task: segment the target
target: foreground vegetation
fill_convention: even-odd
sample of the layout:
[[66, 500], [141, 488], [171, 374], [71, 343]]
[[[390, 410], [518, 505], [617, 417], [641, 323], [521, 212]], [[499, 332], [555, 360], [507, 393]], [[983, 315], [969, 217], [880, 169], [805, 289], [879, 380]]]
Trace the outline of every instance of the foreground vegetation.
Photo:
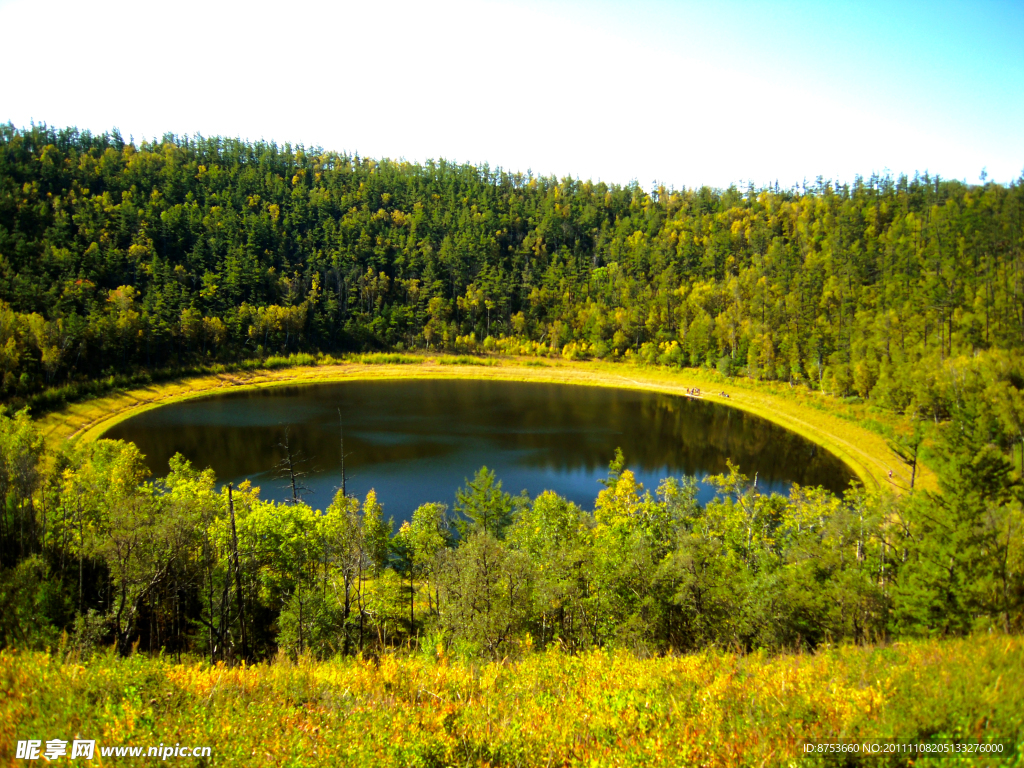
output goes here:
[[[208, 744], [215, 765], [508, 766], [735, 766], [844, 764], [802, 757], [803, 744], [848, 739], [858, 742], [1004, 742], [1012, 746], [998, 759], [941, 759], [936, 765], [1020, 765], [1012, 747], [1024, 741], [1024, 644], [1019, 637], [988, 634], [959, 640], [925, 640], [873, 647], [843, 646], [810, 654], [746, 655], [710, 650], [693, 655], [641, 659], [626, 651], [593, 651], [569, 656], [556, 647], [515, 662], [472, 663], [435, 652], [316, 662], [306, 657], [293, 664], [285, 658], [251, 667], [229, 667], [163, 656], [119, 658], [107, 652], [81, 660], [65, 653], [1, 652], [0, 663], [0, 760], [11, 760], [16, 738], [95, 738], [100, 745]], [[909, 765], [904, 757], [848, 760], [846, 764]]]
[[[518, 656], [528, 639], [533, 648], [623, 648], [642, 654], [720, 647], [783, 649], [847, 640], [964, 634], [981, 630], [1019, 631], [1024, 623], [1024, 548], [1021, 473], [991, 441], [987, 427], [996, 417], [982, 377], [965, 368], [958, 380], [962, 405], [952, 422], [934, 430], [940, 494], [916, 489], [901, 495], [853, 488], [842, 499], [819, 489], [794, 489], [788, 498], [762, 495], [735, 469], [715, 479], [719, 495], [705, 506], [697, 503], [693, 482], [668, 478], [656, 490], [639, 487], [622, 456], [615, 457], [593, 510], [582, 509], [553, 494], [511, 496], [485, 467], [458, 494], [456, 508], [425, 502], [397, 532], [372, 492], [362, 501], [340, 492], [325, 510], [313, 510], [297, 494], [286, 504], [263, 501], [254, 487], [217, 488], [213, 475], [176, 456], [167, 477], [152, 483], [135, 445], [102, 440], [64, 444], [51, 455], [27, 414], [0, 418], [0, 464], [7, 504], [0, 528], [0, 640], [19, 647], [52, 646], [64, 630], [80, 650], [112, 643], [124, 654], [134, 645], [151, 652], [200, 653], [215, 661], [270, 659], [283, 650], [293, 656], [380, 653], [399, 647], [435, 647], [493, 659]], [[907, 455], [916, 444], [892, 442]]]

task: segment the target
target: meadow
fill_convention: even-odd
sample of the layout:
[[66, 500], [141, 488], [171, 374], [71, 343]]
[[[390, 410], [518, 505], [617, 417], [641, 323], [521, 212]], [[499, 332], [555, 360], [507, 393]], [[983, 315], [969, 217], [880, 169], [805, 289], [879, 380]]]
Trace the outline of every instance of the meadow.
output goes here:
[[[210, 760], [173, 759], [174, 764], [305, 766], [312, 765], [407, 766], [596, 766], [927, 765], [936, 760], [903, 756], [827, 758], [802, 755], [806, 742], [998, 742], [1016, 745], [997, 758], [942, 758], [939, 765], [1020, 765], [1019, 747], [1024, 736], [1024, 639], [988, 633], [954, 640], [927, 639], [872, 646], [844, 645], [812, 653], [740, 654], [719, 650], [642, 659], [624, 650], [565, 654], [557, 648], [523, 655], [520, 661], [476, 662], [424, 651], [318, 661], [305, 658], [236, 666], [137, 654], [123, 659], [108, 651], [83, 660], [62, 648], [47, 652], [0, 651], [0, 761], [15, 765], [13, 750], [17, 739], [94, 738], [99, 746], [175, 744], [211, 746]], [[130, 757], [109, 760], [130, 765]]]

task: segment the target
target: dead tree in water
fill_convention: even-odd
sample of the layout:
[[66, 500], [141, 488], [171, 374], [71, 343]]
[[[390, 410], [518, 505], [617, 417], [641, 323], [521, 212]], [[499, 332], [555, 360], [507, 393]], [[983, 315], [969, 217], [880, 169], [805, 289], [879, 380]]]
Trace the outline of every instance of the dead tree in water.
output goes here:
[[307, 460], [301, 457], [301, 452], [293, 449], [290, 444], [290, 428], [286, 428], [283, 440], [277, 444], [284, 451], [284, 456], [278, 464], [277, 469], [279, 476], [288, 478], [292, 494], [292, 504], [301, 502], [303, 493], [311, 490], [301, 482], [309, 473], [298, 468]]
[[341, 488], [343, 497], [347, 499], [347, 479], [345, 467], [345, 459], [347, 455], [345, 452], [344, 439], [343, 420], [341, 410], [339, 407], [337, 410], [339, 418], [340, 450], [340, 463], [342, 484]]

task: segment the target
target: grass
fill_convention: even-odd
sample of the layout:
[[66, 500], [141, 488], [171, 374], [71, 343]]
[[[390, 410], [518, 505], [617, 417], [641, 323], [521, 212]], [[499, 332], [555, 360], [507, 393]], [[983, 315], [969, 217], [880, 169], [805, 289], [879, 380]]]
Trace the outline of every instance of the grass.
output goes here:
[[[1024, 729], [1024, 639], [985, 634], [959, 640], [923, 640], [877, 647], [843, 646], [814, 654], [742, 655], [713, 650], [693, 655], [640, 659], [625, 651], [596, 651], [568, 657], [557, 650], [525, 654], [519, 663], [471, 663], [432, 653], [385, 655], [378, 660], [286, 661], [232, 668], [160, 657], [99, 655], [85, 662], [61, 653], [0, 651], [0, 762], [14, 764], [13, 746], [18, 739], [97, 739], [98, 746], [175, 744], [211, 746], [214, 765], [505, 766], [703, 766], [821, 765], [821, 758], [802, 758], [803, 743], [847, 740], [914, 743], [952, 740], [1020, 743]], [[873, 758], [859, 762], [873, 766], [910, 764], [908, 758]], [[1019, 765], [1019, 758], [1007, 755], [988, 764]], [[938, 765], [987, 763], [952, 759]]]
[[493, 358], [484, 358], [461, 355], [459, 356], [443, 356], [436, 359], [437, 364], [441, 365], [458, 366], [491, 366], [500, 365], [500, 361]]
[[[706, 399], [738, 408], [782, 425], [838, 455], [868, 487], [888, 487], [899, 493], [910, 478], [907, 470], [889, 448], [884, 436], [900, 429], [900, 419], [863, 405], [847, 404], [819, 394], [782, 385], [752, 382], [740, 379], [725, 379], [713, 371], [647, 368], [627, 363], [571, 362], [558, 359], [543, 363], [497, 358], [453, 357], [432, 358], [406, 354], [358, 355], [342, 363], [332, 358], [317, 359], [315, 365], [242, 369], [153, 384], [76, 403], [42, 416], [40, 422], [50, 448], [69, 438], [94, 439], [121, 420], [159, 405], [236, 389], [376, 378], [468, 378], [531, 381], [632, 388], [682, 394], [689, 387], [700, 386]], [[918, 487], [935, 488], [935, 476], [924, 467], [918, 469]], [[894, 478], [887, 477], [891, 468]]]
[[372, 354], [357, 355], [350, 358], [351, 362], [367, 365], [406, 365], [419, 364], [423, 362], [423, 358], [418, 356], [405, 354], [389, 353], [370, 353]]

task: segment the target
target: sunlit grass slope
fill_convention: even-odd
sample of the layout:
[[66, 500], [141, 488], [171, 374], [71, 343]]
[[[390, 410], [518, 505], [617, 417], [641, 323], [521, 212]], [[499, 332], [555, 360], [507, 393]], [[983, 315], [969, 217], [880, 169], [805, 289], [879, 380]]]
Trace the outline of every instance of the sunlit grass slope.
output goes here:
[[[1024, 727], [1024, 639], [991, 635], [951, 641], [917, 641], [882, 647], [841, 647], [810, 655], [744, 656], [715, 650], [689, 656], [640, 659], [626, 652], [593, 652], [573, 657], [554, 651], [525, 655], [518, 663], [472, 664], [431, 654], [385, 656], [377, 660], [285, 661], [239, 669], [140, 656], [123, 659], [104, 654], [84, 663], [39, 653], [0, 652], [0, 761], [13, 763], [16, 739], [95, 738], [100, 745], [180, 744], [211, 746], [214, 765], [503, 766], [634, 766], [819, 764], [801, 756], [804, 743], [844, 738], [914, 742], [932, 739], [1020, 742]], [[936, 764], [1021, 764], [1007, 754], [996, 762], [944, 760]], [[865, 765], [908, 764], [906, 759], [869, 758]]]

